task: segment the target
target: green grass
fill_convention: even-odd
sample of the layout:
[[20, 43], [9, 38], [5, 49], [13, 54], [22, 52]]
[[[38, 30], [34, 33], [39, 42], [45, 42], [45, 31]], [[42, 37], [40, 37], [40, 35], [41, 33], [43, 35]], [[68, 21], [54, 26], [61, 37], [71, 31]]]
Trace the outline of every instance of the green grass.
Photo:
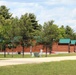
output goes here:
[[[23, 57], [21, 54], [14, 54], [13, 57], [12, 56], [10, 53], [9, 55], [7, 54], [5, 58], [21, 58]], [[24, 58], [31, 58], [31, 55], [29, 54], [24, 55]], [[2, 54], [0, 54], [0, 58], [4, 58], [4, 55]]]
[[[52, 57], [65, 56], [76, 56], [76, 53], [63, 53], [61, 54], [51, 54], [47, 55], [48, 56], [46, 57]], [[13, 58], [22, 58], [22, 55], [20, 54], [15, 54], [14, 53]], [[25, 53], [24, 58], [32, 58], [30, 54], [26, 54]], [[6, 58], [12, 58], [12, 55], [10, 54], [8, 55], [7, 53]], [[4, 55], [2, 54], [0, 54], [0, 58], [4, 58]], [[44, 54], [43, 53], [42, 57], [45, 57], [46, 55]]]
[[48, 57], [52, 57], [63, 56], [76, 56], [76, 53], [62, 53], [58, 54], [52, 54], [48, 55]]
[[67, 61], [53, 62], [48, 63], [34, 64], [26, 64], [22, 65], [8, 66], [0, 67], [0, 75], [76, 75], [76, 60], [72, 60], [74, 61]]

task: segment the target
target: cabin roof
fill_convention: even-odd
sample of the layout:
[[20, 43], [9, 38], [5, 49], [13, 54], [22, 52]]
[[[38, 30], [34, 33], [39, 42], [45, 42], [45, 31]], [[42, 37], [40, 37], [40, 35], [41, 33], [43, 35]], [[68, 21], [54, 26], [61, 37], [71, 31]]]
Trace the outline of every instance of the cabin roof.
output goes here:
[[76, 44], [76, 40], [71, 40], [71, 44], [73, 45]]
[[71, 40], [69, 39], [60, 39], [59, 42], [61, 44], [69, 44]]

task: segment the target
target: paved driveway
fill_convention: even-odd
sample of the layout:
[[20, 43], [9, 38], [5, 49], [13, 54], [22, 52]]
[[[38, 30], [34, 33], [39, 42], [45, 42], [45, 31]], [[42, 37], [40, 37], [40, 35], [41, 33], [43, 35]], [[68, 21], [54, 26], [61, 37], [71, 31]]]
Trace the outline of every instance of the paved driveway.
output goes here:
[[[21, 64], [29, 64], [36, 63], [49, 62], [56, 61], [69, 60], [76, 60], [76, 56], [66, 56], [62, 57], [52, 57], [38, 58], [4, 58], [4, 60], [0, 60], [0, 66], [14, 65]], [[1, 58], [0, 57], [0, 59], [1, 59]], [[3, 59], [3, 58], [2, 57], [2, 59]]]

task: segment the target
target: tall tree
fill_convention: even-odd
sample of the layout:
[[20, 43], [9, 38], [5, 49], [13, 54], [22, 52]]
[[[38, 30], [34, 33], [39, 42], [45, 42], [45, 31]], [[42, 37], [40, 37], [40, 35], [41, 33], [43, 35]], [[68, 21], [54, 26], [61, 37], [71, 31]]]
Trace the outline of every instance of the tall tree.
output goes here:
[[47, 55], [47, 48], [51, 49], [50, 50], [50, 53], [52, 49], [52, 45], [53, 41], [59, 40], [58, 39], [59, 31], [58, 30], [58, 26], [52, 23], [52, 21], [49, 22], [51, 23], [46, 22], [45, 24], [44, 22], [43, 31], [42, 42], [46, 48], [46, 57]]
[[1, 6], [0, 7], [0, 15], [1, 15], [6, 19], [10, 19], [12, 15], [13, 14], [9, 13], [9, 9], [5, 6], [3, 5]]
[[74, 31], [73, 30], [70, 26], [67, 25], [65, 29], [66, 37], [67, 38], [68, 38], [72, 39]]
[[[4, 46], [3, 50], [4, 48], [4, 56], [6, 56], [6, 47], [7, 41], [5, 40], [10, 38], [9, 35], [10, 30], [11, 26], [11, 18], [12, 14], [8, 12], [10, 11], [9, 10], [6, 6], [2, 5], [4, 6], [0, 6], [0, 33], [3, 38], [4, 38], [2, 44], [2, 46]], [[11, 35], [12, 35], [12, 34], [11, 33]]]
[[63, 24], [59, 29], [59, 39], [62, 38], [66, 38], [65, 26], [64, 28]]
[[38, 21], [37, 23], [36, 18], [34, 14], [30, 13], [25, 13], [27, 14], [22, 15], [20, 19], [20, 24], [19, 22], [20, 26], [20, 34], [23, 38], [23, 40], [22, 38], [23, 42], [22, 46], [23, 46], [23, 57], [24, 55], [24, 45], [23, 45], [24, 43], [26, 46], [26, 43], [28, 47], [29, 46], [32, 44], [33, 37], [34, 37], [36, 32], [38, 31], [36, 30], [39, 30], [40, 25], [38, 25]]

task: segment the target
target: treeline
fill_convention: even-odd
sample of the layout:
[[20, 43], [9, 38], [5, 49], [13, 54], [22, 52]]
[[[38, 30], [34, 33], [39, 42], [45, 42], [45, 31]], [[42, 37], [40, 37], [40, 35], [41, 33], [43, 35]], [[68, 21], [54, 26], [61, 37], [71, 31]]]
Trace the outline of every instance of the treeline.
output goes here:
[[[36, 20], [36, 16], [32, 13], [26, 13], [19, 18], [17, 17], [12, 17], [12, 13], [10, 13], [8, 8], [5, 6], [0, 6], [0, 40], [1, 44], [5, 45], [8, 44], [12, 44], [12, 47], [18, 45], [16, 44], [21, 44], [23, 47], [24, 50], [24, 46], [29, 46], [33, 45], [33, 40], [34, 40], [38, 41], [35, 43], [40, 43], [44, 45], [46, 48], [47, 50], [47, 47], [51, 48], [52, 44], [53, 41], [57, 41], [61, 38], [65, 38], [76, 39], [76, 34], [70, 26], [68, 24], [65, 28], [63, 24], [61, 27], [58, 27], [56, 24], [55, 25], [53, 20], [46, 22], [45, 21], [43, 25], [39, 24], [37, 18]], [[24, 56], [24, 53], [23, 54]]]

